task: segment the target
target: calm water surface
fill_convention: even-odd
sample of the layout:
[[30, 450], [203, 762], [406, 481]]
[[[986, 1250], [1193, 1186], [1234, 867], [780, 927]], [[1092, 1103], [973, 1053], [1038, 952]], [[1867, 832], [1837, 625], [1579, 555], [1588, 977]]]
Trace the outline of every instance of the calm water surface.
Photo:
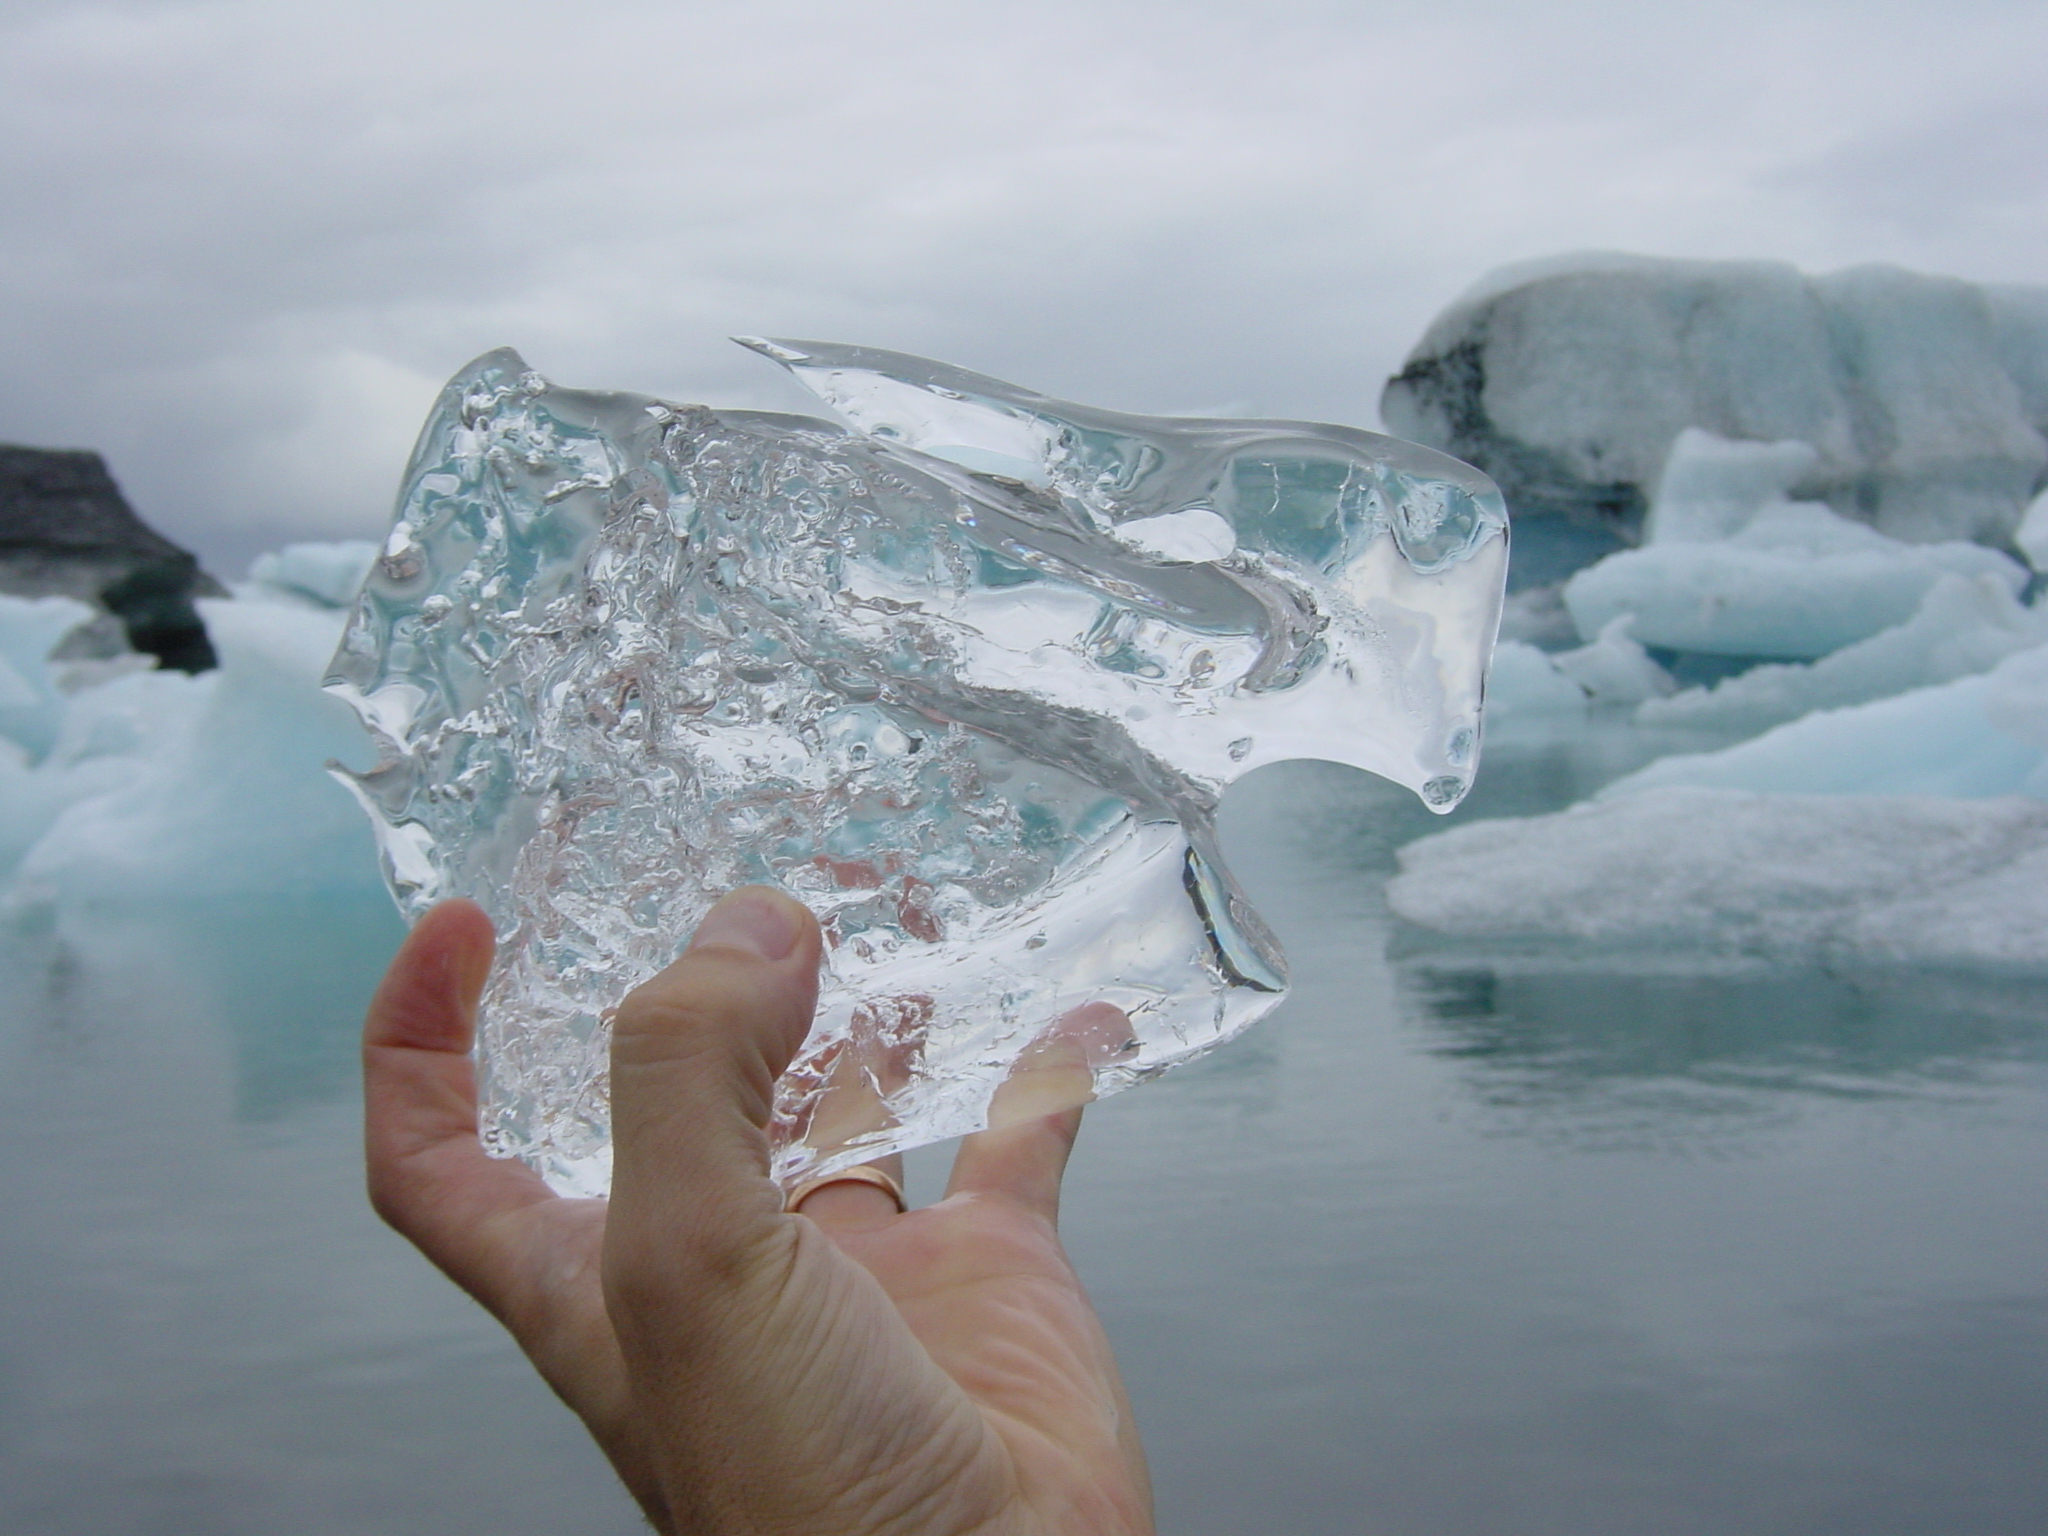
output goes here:
[[[1297, 987], [1281, 1014], [1207, 1062], [1094, 1110], [1070, 1179], [1065, 1227], [1130, 1376], [1170, 1533], [1385, 1532], [1477, 1536], [1831, 1533], [2038, 1536], [2048, 1523], [2048, 1018], [2039, 980], [1686, 964], [1648, 955], [1588, 966], [1565, 952], [1492, 959], [1396, 931], [1380, 898], [1396, 842], [1438, 824], [1361, 775], [1299, 764], [1258, 775], [1227, 808], [1231, 855], [1294, 959]], [[0, 1089], [11, 1157], [0, 1252], [0, 1531], [31, 1533], [626, 1533], [640, 1527], [600, 1460], [491, 1324], [370, 1218], [359, 1195], [352, 1057], [361, 1006], [399, 931], [380, 896], [81, 914], [4, 941]], [[1547, 808], [1623, 766], [1611, 749], [1498, 756], [1472, 815]], [[916, 1184], [935, 1190], [945, 1156], [916, 1158]]]

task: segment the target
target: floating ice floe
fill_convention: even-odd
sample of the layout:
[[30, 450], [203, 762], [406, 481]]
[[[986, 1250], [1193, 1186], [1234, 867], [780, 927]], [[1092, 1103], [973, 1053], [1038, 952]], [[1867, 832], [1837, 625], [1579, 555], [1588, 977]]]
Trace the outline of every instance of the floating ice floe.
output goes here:
[[1837, 953], [1887, 961], [2048, 968], [2048, 801], [2016, 796], [1989, 799], [1770, 793], [1688, 786], [1656, 788], [1546, 816], [1474, 822], [1406, 845], [1387, 896], [1396, 913], [1427, 930], [1495, 942], [1568, 940], [1600, 951], [1741, 953], [1781, 958]]
[[1816, 711], [1720, 752], [1667, 756], [1609, 785], [1589, 802], [1546, 816], [1476, 822], [1408, 844], [1388, 897], [1396, 913], [1423, 927], [1466, 937], [1568, 939], [1618, 947], [1675, 946], [1777, 953], [1821, 949], [1924, 962], [2048, 966], [2048, 645], [2011, 653], [1986, 672], [1848, 708]]
[[1741, 743], [1717, 751], [1664, 757], [1604, 788], [1599, 798], [1613, 800], [1653, 788], [1676, 785], [1854, 795], [1925, 794], [1972, 798], [2012, 794], [2048, 795], [2042, 757], [2048, 749], [2048, 648], [2038, 645], [2008, 656], [1989, 671], [1847, 708], [1816, 710]]
[[1627, 617], [1634, 640], [1679, 651], [1783, 659], [1817, 659], [1907, 621], [1944, 575], [1990, 578], [2017, 595], [2028, 584], [2027, 570], [1999, 551], [1966, 541], [1908, 544], [1838, 515], [1819, 503], [1792, 500], [1786, 493], [1813, 464], [1813, 451], [1801, 443], [1738, 443], [1688, 429], [1673, 447], [1641, 548], [1615, 553], [1570, 577], [1562, 598], [1582, 636], [1592, 640], [1618, 618]]
[[1551, 655], [1532, 644], [1517, 640], [1503, 640], [1496, 647], [1487, 685], [1486, 714], [1489, 729], [1535, 717], [1574, 716], [1584, 714], [1590, 702], [1586, 689], [1560, 669]]
[[1591, 643], [1551, 654], [1522, 641], [1504, 641], [1497, 645], [1488, 684], [1487, 719], [1497, 725], [1516, 719], [1584, 711], [1590, 707], [1630, 707], [1661, 699], [1676, 687], [1670, 676], [1630, 634], [1632, 615], [1619, 615], [1608, 623]]
[[1911, 619], [1810, 663], [1765, 663], [1706, 687], [1644, 701], [1635, 718], [1644, 725], [1698, 727], [1731, 734], [1758, 733], [1815, 711], [1856, 705], [1985, 672], [2009, 655], [2048, 642], [2048, 609], [2021, 604], [2001, 577], [1943, 575], [1929, 588]]

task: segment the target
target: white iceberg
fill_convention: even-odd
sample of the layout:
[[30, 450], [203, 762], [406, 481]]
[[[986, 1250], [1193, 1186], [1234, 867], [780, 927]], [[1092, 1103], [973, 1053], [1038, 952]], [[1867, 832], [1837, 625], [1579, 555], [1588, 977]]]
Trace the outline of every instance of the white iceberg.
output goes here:
[[1496, 646], [1488, 677], [1485, 701], [1485, 719], [1490, 730], [1520, 718], [1583, 714], [1591, 701], [1586, 689], [1559, 668], [1552, 656], [1534, 645], [1518, 640], [1503, 640]]
[[1621, 613], [1604, 624], [1590, 644], [1553, 655], [1550, 659], [1560, 673], [1578, 684], [1594, 704], [1614, 706], [1640, 705], [1671, 693], [1675, 685], [1669, 674], [1657, 664], [1632, 634], [1633, 616]]
[[248, 581], [242, 589], [245, 594], [258, 597], [293, 599], [317, 608], [342, 609], [352, 605], [380, 548], [372, 541], [345, 541], [297, 543], [258, 556], [251, 564]]
[[1497, 480], [1516, 517], [1607, 528], [1630, 543], [1672, 442], [1688, 426], [1757, 443], [1799, 439], [1818, 451], [1800, 492], [1897, 539], [2007, 541], [2048, 465], [2048, 289], [1989, 286], [1873, 265], [1812, 277], [1778, 261], [1673, 261], [1599, 252], [1526, 263], [1490, 275], [1435, 319], [1383, 396], [1382, 415], [1390, 430], [1471, 461]]
[[1698, 948], [1779, 954], [1820, 949], [1925, 963], [2048, 966], [2048, 644], [2010, 654], [1989, 671], [1848, 708], [1820, 710], [1721, 751], [1665, 757], [1609, 785], [1591, 800], [1552, 815], [1476, 822], [1409, 843], [1388, 893], [1393, 910], [1416, 925], [1450, 934], [1507, 939], [1564, 939], [1623, 948]]
[[39, 758], [52, 746], [64, 712], [65, 694], [51, 662], [51, 653], [68, 633], [91, 620], [94, 610], [87, 604], [62, 596], [23, 597], [0, 594], [0, 737], [15, 745], [28, 758]]
[[1666, 787], [1545, 816], [1473, 822], [1408, 844], [1387, 894], [1394, 911], [1414, 924], [1446, 934], [1514, 941], [1568, 940], [1606, 950], [1731, 952], [1780, 958], [1829, 952], [1899, 962], [2040, 968], [2048, 965], [2048, 802], [2024, 797], [1966, 800], [1925, 796], [1863, 797]]
[[1582, 713], [1590, 707], [1628, 707], [1658, 700], [1674, 691], [1674, 681], [1629, 634], [1630, 618], [1624, 614], [1609, 622], [1594, 641], [1573, 649], [1550, 653], [1524, 641], [1508, 640], [1497, 643], [1487, 685], [1486, 716], [1490, 724], [1500, 725], [1520, 717]]
[[1642, 544], [1698, 544], [1725, 541], [1740, 533], [1762, 509], [1790, 503], [1790, 491], [1813, 470], [1819, 455], [1808, 443], [1796, 440], [1761, 442], [1727, 439], [1690, 427], [1678, 435], [1662, 469], [1643, 530]]

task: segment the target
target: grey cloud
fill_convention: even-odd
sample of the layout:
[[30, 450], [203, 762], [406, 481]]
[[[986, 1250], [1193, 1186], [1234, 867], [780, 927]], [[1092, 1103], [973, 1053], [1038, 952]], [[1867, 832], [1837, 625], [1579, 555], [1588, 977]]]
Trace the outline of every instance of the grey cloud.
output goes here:
[[1933, 224], [1984, 226], [2015, 212], [2037, 211], [2048, 198], [2048, 104], [2039, 99], [2039, 82], [2031, 82], [2024, 98], [1974, 103], [1894, 131], [1855, 140], [1781, 172], [1772, 180], [1824, 202], [1847, 218], [1911, 231]]
[[1980, 121], [1991, 145], [2034, 132], [2039, 119], [1972, 117], [1972, 102], [2006, 91], [2013, 59], [2048, 54], [2048, 19], [2008, 4], [1639, 7], [1603, 0], [1549, 6], [1151, 3], [967, 7], [924, 0], [859, 8], [778, 0], [742, 7], [607, 0], [570, 10], [533, 3], [297, 7], [217, 2], [14, 6], [0, 20], [0, 196], [11, 213], [0, 287], [8, 317], [0, 438], [102, 447], [143, 511], [232, 574], [252, 551], [287, 537], [361, 533], [378, 526], [412, 427], [437, 382], [485, 347], [510, 342], [563, 381], [739, 403], [793, 405], [784, 385], [723, 341], [734, 330], [838, 337], [933, 354], [1063, 395], [1138, 410], [1250, 398], [1270, 412], [1370, 422], [1377, 391], [1435, 310], [1489, 266], [1558, 249], [1610, 245], [1668, 254], [1784, 256], [1817, 267], [1878, 258], [1975, 277], [2042, 280], [2048, 195], [2009, 173], [2024, 151], [1980, 151], [1998, 215], [1958, 228], [1874, 216], [1873, 187], [1943, 211], [1938, 123]]

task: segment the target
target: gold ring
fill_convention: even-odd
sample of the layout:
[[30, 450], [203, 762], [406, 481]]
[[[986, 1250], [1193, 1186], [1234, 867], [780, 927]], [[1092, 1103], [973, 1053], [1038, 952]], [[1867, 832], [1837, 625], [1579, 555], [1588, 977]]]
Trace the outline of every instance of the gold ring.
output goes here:
[[837, 1183], [854, 1182], [870, 1184], [887, 1192], [893, 1200], [899, 1214], [908, 1210], [904, 1187], [900, 1180], [874, 1165], [856, 1165], [800, 1183], [788, 1193], [785, 1199], [785, 1211], [795, 1212], [804, 1200], [821, 1188]]

